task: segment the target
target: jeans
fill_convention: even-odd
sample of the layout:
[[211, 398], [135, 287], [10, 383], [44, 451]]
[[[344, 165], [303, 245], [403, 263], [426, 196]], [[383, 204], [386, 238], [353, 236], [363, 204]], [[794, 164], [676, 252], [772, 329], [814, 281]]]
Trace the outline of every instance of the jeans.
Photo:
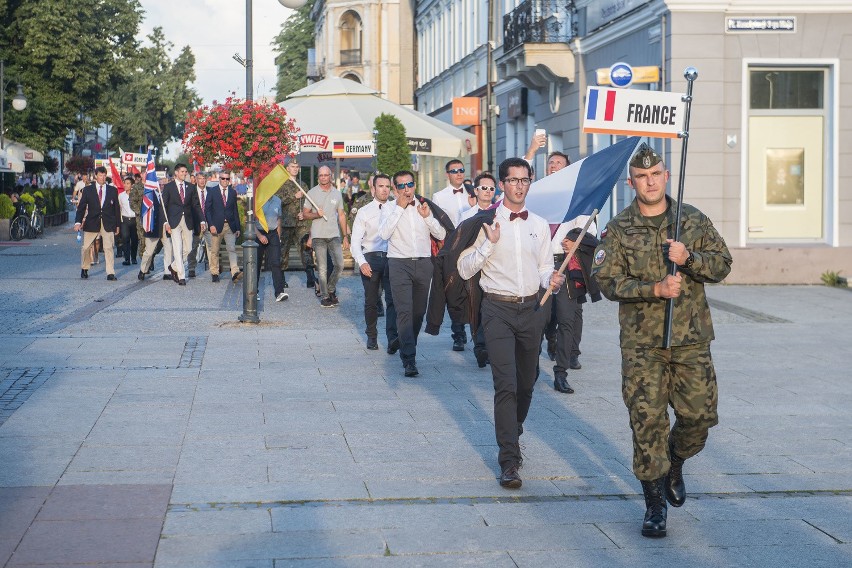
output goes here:
[[[328, 238], [312, 238], [312, 245], [315, 252], [321, 296], [324, 299], [328, 298], [330, 294], [336, 294], [336, 286], [343, 267], [343, 256], [342, 243], [340, 237]], [[327, 254], [331, 254], [332, 258], [333, 268], [331, 274], [328, 274], [328, 263]]]

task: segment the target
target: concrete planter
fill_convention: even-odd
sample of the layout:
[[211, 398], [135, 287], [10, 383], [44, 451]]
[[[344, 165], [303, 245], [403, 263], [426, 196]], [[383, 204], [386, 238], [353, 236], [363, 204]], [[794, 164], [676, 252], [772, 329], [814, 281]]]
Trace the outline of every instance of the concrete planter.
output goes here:
[[0, 219], [0, 241], [7, 241], [11, 240], [10, 233], [10, 229], [11, 219]]

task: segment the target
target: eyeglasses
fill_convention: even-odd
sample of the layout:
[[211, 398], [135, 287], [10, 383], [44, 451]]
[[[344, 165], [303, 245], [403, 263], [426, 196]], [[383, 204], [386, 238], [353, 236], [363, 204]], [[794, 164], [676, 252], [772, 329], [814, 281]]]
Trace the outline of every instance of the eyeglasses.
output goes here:
[[403, 183], [399, 183], [395, 184], [396, 189], [402, 190], [403, 189], [408, 188], [412, 188], [416, 185], [414, 181], [410, 181], [410, 182]]
[[230, 177], [228, 176], [221, 176], [220, 174], [219, 179], [222, 180], [230, 180]]
[[493, 186], [489, 186], [481, 185], [473, 189], [480, 190], [494, 191], [497, 189]]
[[513, 177], [504, 179], [504, 183], [511, 186], [515, 186], [519, 184], [522, 186], [529, 186], [531, 182], [531, 178], [517, 178]]
[[451, 174], [455, 174], [464, 173], [466, 169], [462, 168], [454, 168], [456, 169], [451, 169], [447, 170], [447, 173]]

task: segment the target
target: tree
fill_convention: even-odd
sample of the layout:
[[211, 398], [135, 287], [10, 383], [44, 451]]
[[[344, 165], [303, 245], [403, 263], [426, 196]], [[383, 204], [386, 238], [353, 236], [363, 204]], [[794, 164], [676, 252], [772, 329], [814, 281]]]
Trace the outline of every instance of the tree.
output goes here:
[[274, 50], [277, 54], [275, 61], [278, 68], [278, 73], [276, 87], [276, 101], [281, 102], [288, 95], [306, 86], [307, 51], [315, 45], [315, 26], [309, 15], [316, 0], [309, 0], [306, 4], [289, 16], [282, 25], [281, 30], [272, 43]]
[[65, 168], [72, 173], [79, 173], [79, 174], [91, 172], [94, 168], [94, 159], [89, 156], [73, 156], [66, 161]]
[[137, 45], [135, 37], [143, 13], [138, 0], [102, 0], [82, 2], [75, 0], [0, 0], [0, 56], [6, 63], [6, 79], [11, 81], [7, 97], [19, 82], [24, 88], [29, 104], [24, 112], [5, 112], [8, 136], [36, 149], [45, 150], [62, 147], [68, 129], [82, 130], [92, 124], [99, 124], [109, 117], [105, 103], [123, 80], [121, 61], [135, 52]]
[[109, 106], [110, 122], [114, 124], [111, 139], [112, 144], [126, 148], [132, 148], [150, 143], [161, 146], [171, 138], [182, 138], [187, 112], [201, 104], [196, 91], [187, 85], [195, 80], [194, 64], [196, 59], [189, 47], [185, 46], [174, 60], [169, 57], [174, 45], [165, 38], [162, 28], [156, 27], [148, 37], [151, 46], [141, 47], [138, 51], [121, 63], [126, 81], [118, 87]]
[[391, 175], [401, 170], [411, 170], [411, 154], [404, 126], [397, 117], [391, 114], [382, 113], [374, 122], [374, 127], [378, 132], [377, 137], [377, 167], [379, 171]]

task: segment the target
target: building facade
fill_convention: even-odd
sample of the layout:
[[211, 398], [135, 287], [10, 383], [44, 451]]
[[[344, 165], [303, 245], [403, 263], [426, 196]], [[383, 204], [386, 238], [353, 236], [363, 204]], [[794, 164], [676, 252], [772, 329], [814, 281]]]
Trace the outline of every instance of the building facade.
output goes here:
[[413, 25], [413, 8], [411, 0], [318, 0], [313, 7], [311, 18], [315, 23], [315, 48], [313, 54], [309, 55], [308, 78], [314, 80], [335, 76], [351, 79], [378, 91], [382, 97], [399, 104], [414, 107], [414, 76], [415, 70]]
[[[582, 133], [582, 115], [587, 87], [608, 84], [610, 66], [623, 61], [635, 70], [632, 89], [686, 92], [685, 67], [694, 66], [700, 74], [694, 86], [684, 200], [702, 209], [716, 224], [734, 254], [735, 264], [729, 283], [818, 283], [824, 271], [852, 272], [852, 108], [850, 104], [852, 44], [852, 3], [844, 0], [818, 0], [806, 4], [785, 0], [768, 3], [749, 0], [586, 0], [566, 1], [526, 0], [505, 11], [496, 50], [496, 149], [498, 158], [523, 154], [536, 128], [548, 131], [548, 151], [562, 150], [575, 160], [615, 143], [617, 136]], [[681, 140], [648, 139], [665, 157], [672, 174], [672, 192], [677, 192]], [[632, 201], [632, 190], [620, 182], [600, 218], [604, 222]], [[542, 150], [534, 163], [539, 172], [544, 166]]]

